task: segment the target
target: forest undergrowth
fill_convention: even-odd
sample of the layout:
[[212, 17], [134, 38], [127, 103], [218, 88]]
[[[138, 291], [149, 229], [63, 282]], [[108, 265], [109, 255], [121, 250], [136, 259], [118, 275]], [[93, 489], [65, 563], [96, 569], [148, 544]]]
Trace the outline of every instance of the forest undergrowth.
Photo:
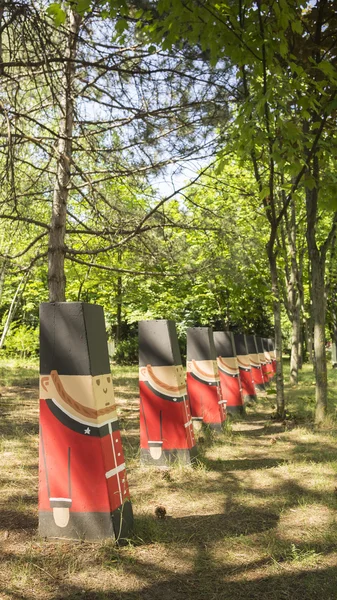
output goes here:
[[[283, 422], [273, 421], [274, 395], [266, 395], [248, 409], [246, 418], [229, 420], [224, 433], [218, 436], [199, 433], [199, 458], [194, 467], [175, 467], [164, 471], [157, 469], [146, 470], [139, 465], [138, 373], [136, 367], [113, 367], [115, 391], [122, 432], [135, 518], [135, 534], [126, 546], [118, 548], [114, 542], [92, 543], [81, 541], [44, 540], [37, 536], [38, 446], [38, 363], [3, 360], [0, 364], [0, 447], [1, 469], [0, 513], [0, 600], [76, 600], [131, 600], [218, 599], [300, 600], [322, 598], [336, 600], [337, 591], [337, 372], [329, 369], [330, 411], [325, 424], [317, 430], [313, 424], [314, 400], [314, 378], [311, 365], [305, 365], [297, 388], [286, 385], [288, 416]], [[166, 508], [167, 518], [156, 519], [155, 510], [159, 504]]]

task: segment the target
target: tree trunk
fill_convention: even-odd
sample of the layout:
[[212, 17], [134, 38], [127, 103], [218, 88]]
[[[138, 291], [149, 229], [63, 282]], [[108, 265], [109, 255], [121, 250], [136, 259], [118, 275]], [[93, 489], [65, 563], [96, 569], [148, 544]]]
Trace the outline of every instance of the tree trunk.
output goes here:
[[297, 253], [297, 228], [296, 221], [295, 200], [292, 198], [290, 207], [291, 211], [290, 223], [288, 225], [288, 233], [290, 245], [291, 265], [290, 290], [290, 306], [292, 321], [291, 359], [290, 360], [290, 383], [297, 385], [298, 381], [299, 359], [300, 326], [301, 308], [301, 297], [300, 288], [301, 284], [300, 279], [300, 270], [298, 266]]
[[331, 360], [333, 369], [337, 369], [337, 316], [334, 310], [333, 309], [332, 318], [333, 322], [332, 323], [332, 332], [331, 339], [332, 337], [331, 354]]
[[74, 117], [74, 88], [75, 66], [74, 59], [76, 59], [78, 34], [81, 21], [81, 17], [69, 9], [67, 19], [68, 35], [67, 46], [65, 54], [66, 61], [63, 68], [63, 75], [61, 84], [59, 133], [57, 151], [56, 174], [53, 197], [51, 223], [48, 252], [48, 273], [49, 301], [66, 301], [65, 290], [66, 281], [64, 268], [65, 252], [65, 243], [67, 208], [69, 189], [72, 152], [72, 141]]
[[1, 303], [1, 299], [3, 291], [5, 278], [6, 269], [7, 263], [5, 259], [3, 259], [0, 266], [0, 305]]
[[311, 317], [305, 319], [304, 324], [304, 333], [306, 350], [308, 357], [308, 361], [309, 363], [313, 363], [313, 343], [312, 334]]
[[[283, 221], [280, 225], [281, 233], [281, 238], [285, 261], [284, 266], [284, 270], [287, 293], [283, 300], [292, 329], [291, 340], [290, 373], [290, 381], [293, 385], [298, 383], [298, 374], [300, 359], [299, 351], [300, 349], [301, 311], [302, 283], [301, 270], [298, 263], [297, 234], [296, 211], [295, 200], [292, 196], [289, 207], [290, 211], [290, 219], [288, 212], [285, 213]], [[283, 203], [285, 202], [284, 193], [283, 194]]]
[[117, 284], [117, 317], [116, 338], [116, 345], [118, 346], [119, 343], [121, 339], [122, 331], [122, 291], [123, 293], [122, 286], [122, 277], [118, 275]]
[[299, 370], [301, 370], [303, 366], [303, 353], [304, 349], [303, 342], [303, 325], [300, 316], [300, 331], [299, 335], [298, 354], [298, 366]]
[[283, 419], [285, 415], [284, 386], [283, 379], [282, 350], [282, 339], [281, 316], [281, 306], [279, 294], [278, 276], [277, 271], [276, 256], [271, 242], [269, 242], [267, 249], [271, 275], [272, 284], [273, 300], [274, 325], [275, 329], [275, 341], [276, 363], [276, 393], [277, 417]]
[[314, 257], [313, 262], [312, 301], [312, 305], [314, 325], [314, 342], [315, 364], [316, 386], [316, 409], [315, 419], [318, 424], [323, 421], [327, 410], [327, 370], [325, 346], [325, 312], [326, 314], [325, 304], [324, 265], [319, 257]]
[[319, 251], [316, 241], [316, 226], [318, 215], [318, 190], [316, 186], [313, 190], [306, 189], [307, 234], [307, 239], [311, 276], [312, 323], [314, 331], [315, 379], [316, 379], [316, 404], [315, 419], [316, 423], [321, 423], [324, 419], [327, 409], [327, 371], [325, 347], [325, 321], [326, 309], [325, 286], [325, 253]]
[[305, 356], [304, 349], [304, 335], [305, 337], [304, 328], [304, 324], [302, 314], [303, 316], [304, 304], [303, 276], [304, 249], [302, 249], [299, 254], [299, 310], [300, 312], [299, 317], [300, 323], [299, 340], [298, 351], [299, 359], [298, 368], [302, 370], [304, 357]]
[[292, 311], [292, 333], [291, 346], [290, 369], [290, 380], [291, 384], [297, 385], [298, 381], [298, 373], [300, 366], [300, 352], [301, 348], [300, 343], [300, 331], [301, 327], [300, 316], [300, 299], [298, 294], [296, 301], [296, 303]]

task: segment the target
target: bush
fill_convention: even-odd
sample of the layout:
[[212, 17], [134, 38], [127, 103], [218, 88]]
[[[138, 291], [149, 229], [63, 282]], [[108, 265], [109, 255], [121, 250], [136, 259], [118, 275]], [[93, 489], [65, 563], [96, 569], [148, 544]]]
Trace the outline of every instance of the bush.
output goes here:
[[130, 337], [126, 339], [119, 342], [116, 348], [113, 358], [116, 364], [123, 365], [127, 365], [138, 364], [138, 337]]
[[18, 356], [25, 358], [29, 356], [33, 356], [38, 354], [39, 346], [39, 328], [34, 329], [26, 326], [27, 325], [17, 325], [13, 323], [6, 338], [4, 348], [4, 354], [8, 356]]

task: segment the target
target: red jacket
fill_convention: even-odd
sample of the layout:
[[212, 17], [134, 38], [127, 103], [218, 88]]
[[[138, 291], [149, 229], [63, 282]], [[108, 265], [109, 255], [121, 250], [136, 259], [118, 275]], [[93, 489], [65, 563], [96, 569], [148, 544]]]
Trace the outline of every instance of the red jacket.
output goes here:
[[211, 382], [203, 380], [191, 372], [187, 372], [187, 388], [193, 417], [202, 417], [204, 422], [204, 423], [211, 424], [222, 423], [226, 418], [225, 401], [223, 400], [220, 386], [220, 382], [215, 379]]
[[147, 381], [140, 381], [140, 447], [146, 449], [149, 447], [148, 442], [162, 441], [162, 450], [188, 449], [192, 448], [195, 444], [189, 401], [186, 395], [174, 398], [161, 394], [156, 390]]
[[118, 421], [111, 421], [98, 425], [92, 425], [68, 413], [54, 399], [40, 400], [40, 454], [39, 477], [39, 511], [52, 511], [53, 507], [62, 506], [70, 508], [70, 512], [112, 512], [122, 505], [124, 500], [129, 498], [123, 451]]

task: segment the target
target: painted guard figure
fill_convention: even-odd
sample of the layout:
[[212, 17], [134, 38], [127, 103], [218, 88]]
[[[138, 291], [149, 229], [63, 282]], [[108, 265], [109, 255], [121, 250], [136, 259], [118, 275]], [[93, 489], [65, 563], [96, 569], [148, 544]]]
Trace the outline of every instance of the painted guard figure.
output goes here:
[[258, 336], [255, 336], [256, 344], [258, 352], [259, 359], [261, 366], [264, 382], [265, 389], [266, 388], [270, 387], [270, 384], [268, 374], [269, 369], [267, 364], [266, 357], [264, 351], [263, 345], [262, 338]]
[[243, 399], [246, 404], [257, 399], [251, 370], [249, 354], [247, 349], [246, 342], [244, 334], [238, 334], [234, 333], [234, 340], [237, 358], [239, 367], [242, 389]]
[[133, 523], [132, 511], [126, 475], [123, 451], [116, 411], [108, 354], [103, 309], [98, 306], [78, 302], [74, 303], [45, 303], [40, 306], [40, 458], [39, 481], [39, 534], [45, 537], [59, 537], [94, 540], [113, 537], [120, 540], [130, 537]]
[[249, 355], [252, 374], [252, 378], [254, 383], [255, 389], [258, 391], [265, 391], [264, 378], [260, 361], [257, 347], [256, 343], [256, 339], [254, 335], [249, 335], [245, 335], [246, 340], [246, 344]]
[[228, 331], [215, 331], [213, 334], [219, 372], [222, 395], [226, 402], [226, 412], [229, 414], [244, 414], [244, 409], [239, 369], [233, 339], [233, 334]]
[[182, 463], [189, 464], [196, 455], [196, 451], [190, 405], [187, 394], [184, 370], [183, 370], [175, 325], [174, 321], [160, 320], [139, 321], [139, 375], [140, 397], [140, 433], [141, 461], [143, 465], [165, 466], [177, 460]]
[[210, 426], [211, 428], [221, 430], [222, 425], [226, 418], [226, 401], [222, 396], [212, 329], [211, 327], [196, 327], [187, 329], [187, 388], [191, 406], [192, 415], [193, 419], [202, 420], [204, 424]]

